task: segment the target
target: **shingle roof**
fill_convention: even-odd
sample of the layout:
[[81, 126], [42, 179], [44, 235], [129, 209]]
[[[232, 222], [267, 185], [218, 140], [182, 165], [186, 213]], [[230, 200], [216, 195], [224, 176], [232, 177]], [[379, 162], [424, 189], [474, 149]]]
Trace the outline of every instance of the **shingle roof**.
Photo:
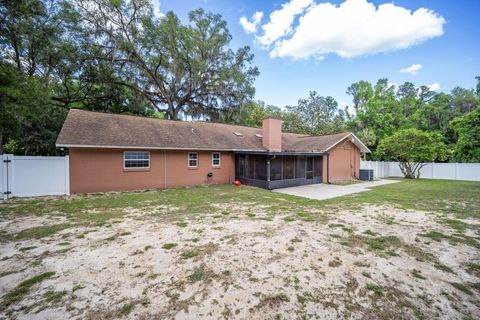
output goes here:
[[[56, 142], [57, 147], [112, 147], [166, 149], [180, 149], [250, 151], [266, 151], [259, 136], [263, 129], [217, 123], [195, 121], [191, 122], [166, 120], [117, 114], [94, 112], [71, 108]], [[288, 133], [282, 133], [282, 151], [289, 152], [301, 152], [324, 151], [350, 135], [350, 133], [344, 133], [322, 136], [311, 136]]]

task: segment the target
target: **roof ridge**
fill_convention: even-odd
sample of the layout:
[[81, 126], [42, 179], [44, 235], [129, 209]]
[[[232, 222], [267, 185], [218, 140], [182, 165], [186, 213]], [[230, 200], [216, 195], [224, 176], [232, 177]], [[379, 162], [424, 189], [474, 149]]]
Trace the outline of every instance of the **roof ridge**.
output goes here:
[[[77, 111], [104, 115], [108, 115], [137, 118], [141, 119], [145, 119], [170, 123], [183, 123], [181, 124], [195, 123], [224, 126], [233, 127], [262, 130], [262, 127], [253, 127], [235, 124], [231, 124], [219, 122], [204, 121], [198, 120], [179, 120], [163, 119], [144, 116], [127, 114], [107, 112], [89, 110], [85, 109], [76, 108], [72, 108], [68, 111], [73, 111], [77, 112]], [[287, 134], [294, 135], [302, 137], [316, 137], [310, 135], [288, 132], [283, 132], [282, 130], [282, 134]]]

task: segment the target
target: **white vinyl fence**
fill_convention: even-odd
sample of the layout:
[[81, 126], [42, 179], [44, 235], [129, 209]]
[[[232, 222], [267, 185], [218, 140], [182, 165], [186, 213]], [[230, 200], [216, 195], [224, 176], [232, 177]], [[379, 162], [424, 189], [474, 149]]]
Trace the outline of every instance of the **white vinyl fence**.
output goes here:
[[4, 200], [13, 197], [24, 197], [54, 195], [70, 195], [69, 180], [69, 157], [52, 157], [30, 156], [17, 156], [6, 154], [0, 155], [0, 191]]
[[[422, 178], [456, 180], [461, 180], [480, 181], [480, 163], [428, 163], [420, 170], [420, 178]], [[374, 178], [399, 177], [404, 177], [400, 169], [398, 162], [368, 161], [361, 161], [360, 169], [374, 169]]]

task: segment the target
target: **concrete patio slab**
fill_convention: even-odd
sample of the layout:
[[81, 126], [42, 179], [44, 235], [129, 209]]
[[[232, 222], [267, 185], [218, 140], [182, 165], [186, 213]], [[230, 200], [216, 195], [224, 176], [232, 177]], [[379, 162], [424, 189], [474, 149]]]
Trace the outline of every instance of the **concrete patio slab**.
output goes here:
[[398, 180], [394, 180], [380, 179], [382, 180], [362, 182], [349, 185], [319, 184], [306, 185], [272, 190], [273, 192], [286, 194], [320, 200], [328, 199], [346, 195], [369, 191], [371, 187], [400, 182]]

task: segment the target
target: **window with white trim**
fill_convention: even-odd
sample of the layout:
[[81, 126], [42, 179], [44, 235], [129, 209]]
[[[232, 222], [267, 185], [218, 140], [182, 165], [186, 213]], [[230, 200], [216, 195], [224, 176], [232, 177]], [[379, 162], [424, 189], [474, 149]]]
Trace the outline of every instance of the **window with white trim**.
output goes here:
[[127, 151], [129, 152], [124, 152], [124, 168], [126, 169], [145, 168], [149, 168], [150, 166], [150, 152], [139, 152], [137, 151], [133, 152]]
[[188, 155], [188, 167], [192, 168], [197, 167], [198, 167], [198, 153], [194, 152], [189, 152]]
[[215, 167], [220, 167], [221, 161], [221, 157], [219, 152], [216, 152], [212, 153], [212, 166]]

